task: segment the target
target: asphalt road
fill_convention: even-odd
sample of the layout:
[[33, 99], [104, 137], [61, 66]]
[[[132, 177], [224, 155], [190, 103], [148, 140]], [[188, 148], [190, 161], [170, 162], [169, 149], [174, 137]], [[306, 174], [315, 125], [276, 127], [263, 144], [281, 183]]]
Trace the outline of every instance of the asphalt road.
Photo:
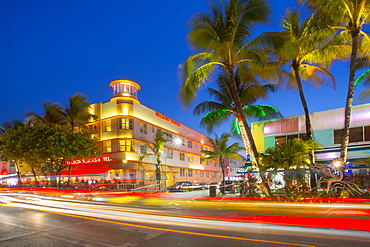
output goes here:
[[[2, 198], [13, 201], [0, 207], [1, 226], [0, 231], [0, 246], [64, 246], [154, 246], [159, 247], [186, 246], [193, 247], [204, 246], [277, 246], [370, 246], [370, 232], [286, 226], [267, 224], [239, 222], [233, 219], [234, 215], [230, 214], [229, 220], [220, 220], [200, 218], [200, 216], [206, 216], [211, 213], [203, 210], [182, 209], [177, 206], [169, 206], [162, 208], [149, 209], [116, 204], [65, 200], [53, 200], [31, 196], [23, 197], [14, 196], [10, 198], [6, 196]], [[221, 212], [214, 212], [215, 215]]]

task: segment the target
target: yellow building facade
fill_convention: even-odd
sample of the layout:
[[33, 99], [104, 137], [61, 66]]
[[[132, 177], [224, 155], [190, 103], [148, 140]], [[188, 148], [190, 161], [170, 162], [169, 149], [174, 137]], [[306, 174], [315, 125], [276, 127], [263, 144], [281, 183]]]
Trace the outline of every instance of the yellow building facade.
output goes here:
[[[167, 140], [161, 156], [161, 186], [168, 186], [178, 181], [205, 182], [222, 181], [220, 165], [214, 161], [202, 162], [202, 150], [210, 150], [211, 146], [208, 137], [186, 126], [167, 116], [140, 103], [138, 96], [140, 85], [133, 81], [125, 79], [117, 79], [109, 83], [113, 93], [112, 98], [107, 102], [102, 102], [91, 105], [90, 113], [97, 116], [97, 120], [88, 123], [92, 135], [99, 140], [103, 157], [110, 157], [102, 163], [108, 164], [111, 169], [103, 174], [94, 174], [94, 178], [98, 178], [102, 180], [119, 181], [120, 184], [128, 184], [132, 187], [137, 187], [155, 184], [156, 180], [155, 172], [156, 162], [154, 155], [152, 155], [148, 145], [153, 145], [157, 131], [161, 131]], [[92, 177], [85, 177], [86, 180]]]

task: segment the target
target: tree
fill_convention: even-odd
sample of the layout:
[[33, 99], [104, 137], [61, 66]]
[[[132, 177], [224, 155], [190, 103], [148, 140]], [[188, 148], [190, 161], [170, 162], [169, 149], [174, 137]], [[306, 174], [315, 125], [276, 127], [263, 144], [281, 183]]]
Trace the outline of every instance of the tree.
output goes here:
[[334, 38], [335, 31], [327, 27], [322, 28], [314, 13], [305, 20], [301, 20], [301, 15], [300, 11], [288, 9], [286, 11], [281, 24], [283, 32], [266, 32], [255, 39], [256, 44], [261, 44], [267, 48], [269, 47], [273, 49], [276, 59], [285, 63], [285, 67], [288, 66], [291, 76], [285, 85], [282, 86], [298, 91], [305, 115], [306, 139], [313, 139], [311, 123], [308, 106], [304, 92], [302, 81], [309, 83], [318, 87], [327, 82], [335, 88], [335, 79], [328, 69], [333, 60], [338, 59], [342, 59], [349, 54], [349, 46], [337, 42]]
[[253, 26], [257, 23], [265, 22], [269, 13], [269, 9], [265, 0], [228, 0], [222, 7], [222, 0], [219, 6], [211, 5], [211, 11], [209, 14], [201, 13], [193, 17], [190, 23], [191, 30], [187, 37], [192, 47], [202, 51], [189, 56], [181, 67], [181, 70], [184, 81], [180, 90], [180, 96], [184, 104], [189, 105], [195, 98], [198, 90], [208, 82], [211, 75], [221, 70], [228, 74], [231, 92], [235, 96], [234, 100], [235, 108], [240, 114], [240, 118], [250, 141], [252, 152], [258, 166], [258, 154], [250, 128], [247, 122], [242, 103], [240, 99], [235, 78], [235, 70], [239, 67], [248, 67], [253, 73], [266, 80], [278, 75], [276, 64], [269, 66], [268, 61], [268, 55], [265, 51], [253, 49], [247, 41]]
[[265, 171], [273, 171], [284, 170], [284, 176], [285, 184], [284, 191], [289, 195], [291, 191], [290, 191], [289, 187], [292, 187], [292, 180], [294, 176], [289, 176], [289, 171], [307, 167], [310, 163], [310, 158], [311, 150], [321, 147], [318, 143], [311, 140], [304, 141], [299, 138], [289, 139], [286, 143], [272, 147], [267, 148], [263, 154], [260, 154], [261, 163], [262, 163], [261, 169]]
[[370, 12], [370, 0], [338, 0], [334, 1], [326, 0], [299, 0], [302, 2], [307, 2], [309, 6], [316, 9], [319, 17], [327, 23], [331, 28], [342, 30], [339, 35], [343, 37], [343, 40], [350, 40], [351, 44], [351, 50], [349, 72], [348, 88], [344, 116], [344, 131], [341, 143], [340, 158], [346, 163], [349, 140], [350, 123], [352, 104], [353, 104], [355, 76], [356, 70], [356, 61], [360, 52], [364, 51], [369, 52], [370, 38], [362, 29], [363, 24], [368, 20]]
[[65, 120], [63, 114], [63, 110], [60, 106], [58, 102], [53, 104], [50, 102], [42, 103], [44, 111], [43, 115], [39, 115], [35, 113], [31, 112], [25, 113], [27, 114], [25, 115], [30, 117], [30, 122], [34, 124], [39, 124], [51, 126], [61, 125], [65, 124]]
[[[202, 152], [204, 157], [205, 157], [203, 161], [216, 159], [219, 163], [222, 171], [223, 179], [223, 186], [225, 189], [225, 168], [224, 166], [225, 158], [233, 158], [241, 160], [242, 159], [238, 152], [244, 148], [240, 147], [238, 143], [234, 143], [230, 145], [228, 145], [230, 134], [226, 133], [224, 133], [219, 137], [216, 133], [216, 137], [215, 140], [209, 138], [209, 140], [213, 149], [213, 151], [207, 150], [203, 150]], [[225, 194], [225, 192], [223, 189], [222, 193]]]
[[92, 114], [88, 111], [90, 108], [90, 104], [87, 100], [87, 98], [78, 93], [77, 92], [74, 96], [70, 96], [69, 99], [69, 103], [64, 110], [63, 110], [66, 123], [69, 126], [73, 129], [76, 125], [77, 126], [81, 129], [86, 129], [86, 125], [84, 125], [90, 121], [92, 119], [97, 120], [97, 116]]
[[[3, 160], [10, 160], [6, 158], [2, 152], [2, 148], [1, 148], [5, 141], [5, 138], [8, 138], [12, 131], [18, 129], [18, 128], [26, 126], [22, 121], [18, 120], [10, 120], [12, 121], [5, 122], [3, 126], [0, 126], [0, 158]], [[20, 176], [20, 169], [19, 164], [15, 159], [14, 162], [17, 172], [18, 182], [20, 182], [21, 181]]]
[[[217, 80], [218, 90], [210, 88], [208, 90], [210, 96], [216, 100], [214, 101], [205, 101], [197, 105], [194, 109], [194, 114], [198, 115], [206, 113], [206, 114], [202, 119], [200, 125], [204, 127], [209, 131], [212, 131], [215, 126], [217, 126], [227, 120], [232, 116], [236, 118], [232, 127], [232, 133], [238, 136], [242, 136], [245, 145], [247, 156], [251, 156], [249, 145], [250, 147], [250, 141], [247, 137], [246, 132], [240, 120], [241, 113], [238, 112], [234, 104], [235, 100], [234, 101], [235, 96], [231, 92], [231, 88], [227, 74], [221, 74]], [[239, 72], [235, 78], [237, 84], [238, 94], [242, 104], [245, 116], [251, 119], [251, 118], [260, 120], [264, 120], [275, 117], [281, 117], [281, 115], [277, 109], [268, 105], [253, 105], [258, 99], [265, 98], [269, 92], [275, 92], [275, 85], [271, 84], [261, 85], [257, 82], [248, 83], [244, 82], [241, 82]]]
[[146, 157], [152, 155], [154, 156], [156, 163], [155, 171], [158, 188], [161, 189], [161, 172], [160, 168], [162, 161], [162, 153], [165, 145], [167, 141], [165, 137], [164, 138], [164, 133], [159, 130], [155, 133], [154, 142], [146, 145], [151, 151], [151, 153], [146, 153], [148, 152], [143, 153], [139, 158], [139, 161], [141, 161]]
[[78, 158], [87, 158], [97, 156], [99, 151], [96, 139], [92, 139], [87, 132], [75, 132], [65, 126], [57, 126], [51, 127], [47, 125], [37, 125], [30, 127], [22, 127], [18, 128], [2, 139], [0, 148], [5, 156], [9, 159], [29, 164], [36, 180], [36, 170], [42, 171], [45, 175], [49, 175], [55, 178], [67, 166], [66, 161]]

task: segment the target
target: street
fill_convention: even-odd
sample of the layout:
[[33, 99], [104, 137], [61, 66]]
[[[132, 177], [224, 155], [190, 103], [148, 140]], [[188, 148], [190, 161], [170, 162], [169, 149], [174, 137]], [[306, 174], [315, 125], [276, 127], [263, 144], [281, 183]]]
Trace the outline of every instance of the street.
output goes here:
[[[64, 199], [54, 199], [30, 195], [4, 195], [0, 196], [3, 204], [0, 208], [2, 226], [0, 232], [0, 246], [164, 246], [228, 246], [232, 240], [232, 246], [370, 246], [370, 232], [287, 226], [238, 221], [238, 215], [235, 211], [229, 212], [216, 210], [188, 208], [184, 209], [176, 203], [158, 207], [146, 206], [144, 207], [128, 203], [122, 204], [80, 201]], [[177, 196], [182, 194], [173, 193], [168, 195]]]

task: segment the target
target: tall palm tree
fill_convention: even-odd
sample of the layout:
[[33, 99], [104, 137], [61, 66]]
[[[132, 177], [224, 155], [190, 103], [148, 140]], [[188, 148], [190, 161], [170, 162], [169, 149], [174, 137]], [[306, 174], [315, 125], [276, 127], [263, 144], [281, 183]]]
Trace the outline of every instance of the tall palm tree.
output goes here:
[[43, 115], [39, 115], [35, 113], [31, 112], [26, 113], [26, 117], [27, 116], [31, 117], [30, 122], [36, 124], [41, 124], [50, 126], [61, 125], [65, 124], [64, 116], [63, 115], [63, 111], [62, 107], [60, 107], [59, 103], [55, 103], [53, 104], [50, 102], [46, 102], [42, 104], [44, 110]]
[[86, 126], [85, 124], [89, 122], [88, 121], [92, 119], [96, 120], [97, 116], [92, 114], [88, 111], [90, 108], [90, 103], [88, 102], [86, 97], [79, 93], [77, 93], [73, 96], [69, 96], [69, 102], [65, 109], [63, 110], [66, 123], [69, 126], [73, 129], [76, 126], [85, 130]]
[[345, 37], [342, 39], [350, 40], [351, 44], [351, 50], [349, 72], [348, 88], [344, 116], [344, 132], [342, 137], [340, 154], [340, 158], [345, 162], [347, 158], [347, 154], [349, 141], [350, 123], [351, 112], [354, 95], [354, 88], [356, 68], [356, 61], [361, 50], [360, 48], [363, 48], [368, 51], [370, 46], [370, 37], [366, 33], [362, 31], [362, 27], [365, 22], [369, 20], [370, 8], [370, 0], [338, 0], [334, 1], [328, 0], [299, 0], [302, 2], [307, 2], [309, 6], [315, 8], [317, 11], [319, 17], [321, 15], [323, 20], [334, 29], [342, 30], [338, 35]]
[[312, 133], [312, 129], [308, 106], [304, 92], [302, 82], [310, 83], [317, 87], [327, 82], [335, 88], [335, 79], [328, 69], [331, 63], [335, 59], [344, 58], [349, 52], [349, 47], [338, 43], [332, 39], [335, 33], [331, 28], [321, 28], [314, 13], [305, 20], [301, 20], [301, 15], [300, 11], [287, 9], [283, 18], [281, 25], [283, 31], [279, 32], [266, 32], [256, 39], [256, 43], [259, 42], [264, 45], [272, 48], [276, 57], [279, 61], [283, 61], [290, 71], [291, 77], [284, 86], [291, 89], [298, 91], [305, 116], [306, 139], [313, 139]]
[[[205, 158], [204, 160], [211, 160], [215, 159], [218, 160], [222, 171], [223, 177], [223, 186], [225, 189], [225, 168], [224, 166], [225, 158], [230, 158], [241, 159], [240, 154], [239, 156], [238, 151], [242, 150], [243, 148], [239, 146], [239, 144], [238, 143], [234, 143], [230, 145], [228, 145], [230, 134], [226, 133], [224, 133], [219, 137], [216, 133], [216, 137], [215, 140], [209, 138], [209, 140], [213, 149], [213, 151], [208, 150], [204, 150], [202, 151], [203, 155]], [[223, 190], [222, 193], [225, 194], [225, 190]]]
[[139, 157], [139, 161], [141, 161], [146, 157], [150, 155], [153, 155], [155, 159], [156, 163], [155, 171], [156, 175], [157, 185], [160, 190], [161, 188], [161, 172], [160, 168], [162, 161], [162, 153], [167, 140], [164, 135], [165, 134], [161, 131], [157, 131], [154, 138], [154, 143], [147, 144], [146, 146], [150, 149], [151, 153], [144, 153]]
[[184, 104], [189, 105], [195, 98], [198, 90], [208, 82], [212, 74], [225, 70], [229, 77], [231, 88], [231, 93], [235, 95], [234, 102], [236, 110], [240, 113], [240, 117], [250, 142], [252, 152], [258, 166], [258, 154], [250, 128], [247, 122], [242, 103], [239, 96], [235, 76], [235, 71], [238, 67], [243, 66], [250, 68], [254, 74], [259, 74], [260, 78], [267, 79], [277, 75], [277, 66], [269, 66], [265, 62], [269, 61], [267, 53], [263, 51], [252, 48], [247, 40], [254, 25], [257, 23], [265, 22], [269, 13], [269, 9], [265, 0], [228, 0], [224, 5], [221, 0], [219, 6], [211, 4], [211, 11], [209, 14], [205, 13], [201, 13], [193, 17], [190, 23], [191, 30], [187, 37], [192, 47], [201, 51], [188, 57], [181, 67], [182, 75], [184, 79], [180, 92], [180, 96]]
[[[197, 105], [194, 109], [194, 114], [198, 115], [206, 113], [206, 114], [202, 119], [200, 125], [204, 127], [209, 131], [212, 131], [214, 127], [229, 119], [232, 116], [236, 118], [232, 127], [232, 132], [237, 136], [241, 136], [245, 145], [247, 156], [251, 156], [250, 142], [240, 120], [240, 114], [235, 107], [234, 100], [235, 96], [231, 92], [231, 85], [228, 83], [229, 79], [227, 74], [221, 74], [218, 78], [217, 83], [219, 90], [209, 88], [208, 91], [211, 97], [215, 99], [215, 101], [205, 101]], [[235, 79], [237, 84], [238, 94], [242, 104], [244, 111], [246, 117], [260, 120], [264, 120], [275, 117], [281, 117], [281, 115], [277, 109], [268, 105], [253, 105], [258, 99], [265, 98], [269, 92], [274, 92], [276, 86], [272, 84], [261, 85], [257, 82], [249, 83], [242, 83], [239, 78], [240, 78], [239, 73], [237, 73]]]

